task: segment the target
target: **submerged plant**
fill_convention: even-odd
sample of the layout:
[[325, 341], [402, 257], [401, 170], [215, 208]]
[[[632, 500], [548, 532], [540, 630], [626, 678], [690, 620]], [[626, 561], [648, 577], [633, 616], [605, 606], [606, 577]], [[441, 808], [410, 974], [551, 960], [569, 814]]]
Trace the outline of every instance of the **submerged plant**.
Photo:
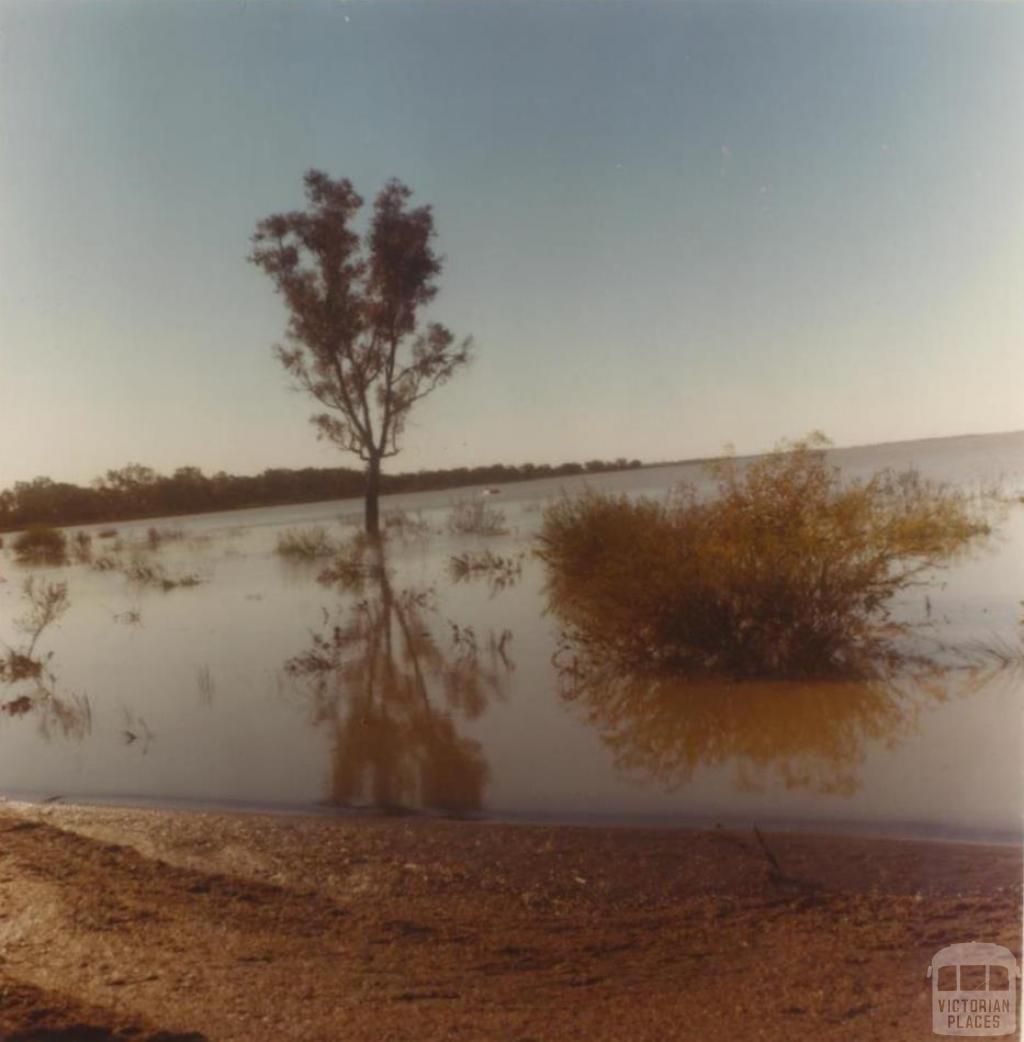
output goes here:
[[578, 498], [561, 500], [546, 509], [540, 539], [540, 556], [547, 564], [549, 597], [574, 647], [631, 671], [718, 672], [734, 676], [784, 677], [865, 674], [901, 658], [896, 640], [908, 627], [891, 619], [893, 600], [900, 592], [923, 581], [991, 531], [980, 505], [963, 494], [926, 480], [914, 471], [881, 471], [865, 481], [845, 481], [825, 457], [826, 439], [815, 436], [742, 465], [732, 457], [708, 465], [718, 492], [703, 498], [693, 486], [684, 486], [666, 502], [589, 492]]
[[484, 499], [462, 499], [454, 503], [448, 517], [448, 529], [452, 534], [494, 536], [507, 534], [508, 530], [505, 512], [491, 506]]
[[29, 527], [15, 538], [12, 545], [17, 560], [22, 563], [35, 564], [64, 564], [67, 557], [67, 537], [62, 530], [46, 525], [35, 525]]
[[278, 535], [276, 553], [283, 557], [300, 560], [312, 560], [333, 556], [339, 551], [339, 545], [336, 540], [332, 539], [325, 528], [318, 526], [300, 530], [288, 529]]
[[509, 555], [498, 555], [488, 549], [477, 553], [468, 552], [449, 557], [448, 568], [449, 574], [453, 582], [457, 583], [480, 579], [486, 580], [493, 595], [515, 584], [521, 576], [523, 554]]
[[140, 608], [134, 607], [121, 612], [112, 614], [114, 621], [124, 625], [138, 627], [142, 627], [142, 616]]
[[146, 541], [148, 548], [152, 551], [158, 551], [164, 542], [180, 540], [185, 539], [185, 534], [184, 529], [168, 527], [160, 528], [152, 526], [147, 529]]
[[24, 694], [0, 704], [0, 712], [12, 717], [19, 717], [32, 713], [36, 714], [39, 729], [44, 738], [50, 739], [56, 731], [66, 738], [82, 739], [91, 731], [92, 721], [91, 705], [87, 696], [77, 694], [63, 695], [47, 684], [39, 684], [32, 695]]
[[215, 689], [215, 685], [209, 665], [207, 664], [197, 668], [196, 673], [197, 688], [199, 696], [199, 704], [207, 708], [212, 705]]
[[138, 742], [141, 755], [146, 755], [155, 736], [142, 716], [137, 716], [126, 707], [122, 707], [124, 724], [121, 733], [122, 740], [125, 745], [133, 745]]
[[192, 572], [175, 575], [170, 575], [162, 566], [153, 564], [136, 557], [127, 565], [122, 568], [123, 573], [127, 579], [135, 585], [156, 587], [165, 592], [181, 587], [193, 587], [201, 584], [202, 580], [198, 574]]
[[425, 520], [420, 512], [411, 513], [402, 509], [394, 509], [386, 512], [383, 517], [385, 530], [388, 535], [394, 534], [403, 538], [414, 537], [422, 537], [427, 535], [432, 531], [429, 522]]
[[34, 575], [23, 582], [23, 596], [27, 603], [26, 611], [14, 620], [15, 628], [25, 636], [26, 642], [19, 648], [7, 647], [7, 651], [0, 659], [0, 682], [12, 684], [25, 679], [35, 679], [41, 677], [49, 657], [39, 658], [36, 653], [37, 644], [44, 631], [63, 616], [69, 605], [66, 583], [37, 583]]
[[378, 577], [383, 566], [383, 562], [380, 544], [372, 540], [363, 532], [358, 532], [348, 541], [336, 548], [336, 552], [333, 558], [318, 574], [317, 581], [325, 586], [334, 586], [352, 592], [360, 592], [367, 580]]
[[33, 656], [39, 639], [44, 631], [63, 616], [69, 607], [67, 582], [49, 582], [37, 583], [35, 576], [31, 576], [23, 583], [23, 594], [28, 604], [26, 612], [15, 620], [15, 627], [29, 639], [24, 653], [29, 659]]
[[92, 536], [88, 533], [84, 531], [78, 531], [73, 538], [72, 543], [72, 553], [76, 562], [86, 564], [92, 561], [93, 548], [92, 547]]
[[45, 630], [58, 621], [69, 607], [66, 583], [37, 582], [35, 576], [27, 578], [23, 586], [23, 596], [27, 603], [25, 612], [15, 620], [15, 626], [25, 637], [23, 644], [16, 648], [8, 646], [5, 654], [0, 657], [0, 683], [13, 685], [28, 681], [33, 683], [33, 689], [0, 703], [0, 711], [11, 717], [23, 716], [31, 711], [36, 712], [40, 729], [47, 738], [57, 729], [66, 737], [82, 737], [91, 729], [91, 708], [87, 697], [74, 694], [69, 696], [58, 693], [55, 678], [47, 667], [53, 653], [40, 656], [36, 648]]

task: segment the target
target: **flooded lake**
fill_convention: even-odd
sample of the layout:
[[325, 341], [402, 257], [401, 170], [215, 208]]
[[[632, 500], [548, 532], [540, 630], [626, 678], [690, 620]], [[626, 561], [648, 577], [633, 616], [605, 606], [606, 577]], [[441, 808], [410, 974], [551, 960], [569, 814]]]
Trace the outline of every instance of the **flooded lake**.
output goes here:
[[[667, 466], [604, 475], [513, 484], [484, 501], [505, 514], [505, 534], [462, 537], [447, 528], [453, 502], [481, 500], [479, 488], [384, 498], [383, 511], [403, 511], [408, 522], [387, 539], [387, 573], [367, 577], [358, 588], [316, 581], [326, 561], [292, 561], [275, 553], [280, 533], [322, 526], [337, 540], [357, 532], [361, 503], [352, 500], [115, 525], [118, 536], [101, 539], [91, 525], [93, 562], [33, 568], [14, 563], [8, 537], [0, 558], [0, 640], [17, 645], [25, 576], [68, 582], [69, 608], [39, 639], [37, 652], [48, 656], [44, 698], [31, 680], [0, 687], [0, 792], [10, 796], [314, 810], [363, 808], [537, 819], [756, 823], [980, 837], [1018, 836], [1021, 832], [1024, 677], [1014, 666], [957, 670], [927, 683], [776, 683], [629, 684], [574, 695], [553, 665], [560, 626], [546, 610], [543, 564], [530, 553], [545, 503], [584, 487], [663, 496], [680, 480], [703, 480], [696, 466]], [[904, 617], [926, 621], [937, 640], [1020, 646], [1024, 571], [1024, 433], [910, 443], [832, 453], [846, 473], [863, 476], [880, 467], [914, 465], [926, 475], [971, 489], [996, 482], [1013, 495], [990, 545], [942, 574], [940, 586], [914, 590], [897, 606]], [[105, 553], [172, 579], [193, 575], [201, 582], [168, 590], [95, 565]], [[451, 558], [485, 549], [505, 560], [505, 570], [459, 576]], [[146, 537], [150, 526], [181, 531], [153, 551]]]

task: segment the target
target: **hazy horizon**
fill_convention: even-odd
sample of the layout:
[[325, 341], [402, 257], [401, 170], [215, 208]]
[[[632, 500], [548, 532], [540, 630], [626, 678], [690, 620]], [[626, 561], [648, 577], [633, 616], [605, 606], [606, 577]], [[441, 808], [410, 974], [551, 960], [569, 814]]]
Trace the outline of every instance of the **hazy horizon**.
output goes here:
[[1018, 131], [1024, 93], [1024, 7], [1006, 4], [596, 3], [360, 2], [196, 4], [9, 0], [0, 7], [0, 402], [8, 434], [0, 454], [0, 488], [41, 475], [80, 484], [128, 462], [249, 474], [269, 467], [358, 466], [358, 461], [314, 440], [307, 400], [293, 393], [269, 349], [282, 336], [285, 315], [266, 278], [245, 261], [250, 233], [263, 215], [301, 205], [301, 173], [312, 165], [351, 179], [368, 201], [389, 176], [403, 178], [434, 211], [446, 267], [433, 315], [478, 341], [477, 362], [418, 410], [391, 471], [634, 457], [652, 463], [718, 455], [726, 442], [749, 454], [820, 428], [840, 447], [1024, 429], [1024, 196], [1024, 141]]
[[[879, 449], [888, 447], [940, 441], [958, 441], [966, 439], [991, 439], [1024, 435], [1023, 428], [1017, 430], [972, 432], [863, 443], [830, 444], [827, 450], [836, 452]], [[669, 467], [700, 462], [732, 455], [741, 460], [766, 454], [773, 448], [795, 439], [782, 439], [776, 445], [740, 453], [734, 451], [732, 446], [725, 445], [713, 453], [674, 458], [638, 460], [642, 467]], [[598, 457], [585, 455], [575, 459], [531, 460], [498, 459], [470, 466], [454, 461], [435, 467], [417, 468], [424, 471], [484, 468], [497, 465], [512, 467], [527, 464], [557, 466], [561, 464], [583, 464]], [[364, 468], [354, 456], [337, 453], [338, 459], [333, 462], [301, 463], [291, 467], [281, 465], [281, 469], [301, 470], [308, 467], [329, 469], [338, 468], [360, 471]], [[50, 474], [41, 474], [33, 476], [50, 478], [55, 481], [88, 486], [95, 479], [103, 478], [108, 470], [118, 470], [127, 465], [136, 463], [147, 464], [139, 460], [126, 460], [99, 471], [87, 479], [75, 480]], [[398, 455], [382, 470], [385, 475], [396, 475], [416, 473], [401, 465], [402, 456]], [[257, 476], [272, 467], [258, 467], [248, 471], [226, 472], [233, 476], [244, 477]], [[632, 463], [632, 458], [618, 455], [600, 460], [606, 463], [612, 463], [621, 458]], [[178, 467], [172, 466], [163, 471], [153, 468], [160, 475], [170, 477]], [[218, 472], [201, 468], [206, 477], [214, 476]], [[14, 486], [14, 482], [7, 485], [0, 484], [0, 490]], [[397, 495], [402, 493], [387, 492], [383, 495]], [[544, 480], [544, 475], [539, 475], [537, 480]]]

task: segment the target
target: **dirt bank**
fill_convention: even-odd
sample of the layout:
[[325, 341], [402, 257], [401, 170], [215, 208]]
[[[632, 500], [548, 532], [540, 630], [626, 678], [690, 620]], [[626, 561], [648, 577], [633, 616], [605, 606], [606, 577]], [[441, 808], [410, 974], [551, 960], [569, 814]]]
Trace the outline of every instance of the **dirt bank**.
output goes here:
[[327, 819], [0, 804], [0, 1038], [7, 1040], [235, 1042], [384, 1040], [676, 1040], [931, 1039], [930, 990], [924, 973], [932, 953], [947, 943], [978, 938], [1006, 945], [1020, 958], [1021, 853], [1013, 848], [766, 833], [764, 849], [751, 832], [524, 826], [392, 819]]

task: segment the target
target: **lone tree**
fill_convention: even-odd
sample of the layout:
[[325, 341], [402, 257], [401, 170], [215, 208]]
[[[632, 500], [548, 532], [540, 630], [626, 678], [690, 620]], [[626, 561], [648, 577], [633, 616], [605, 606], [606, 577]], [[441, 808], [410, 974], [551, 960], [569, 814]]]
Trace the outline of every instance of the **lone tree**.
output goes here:
[[369, 535], [378, 536], [381, 461], [400, 452], [400, 441], [412, 407], [470, 361], [471, 339], [458, 340], [444, 324], [421, 321], [421, 312], [435, 297], [443, 260], [433, 251], [434, 221], [430, 206], [410, 208], [411, 189], [398, 180], [390, 180], [377, 195], [368, 229], [361, 235], [351, 224], [364, 203], [348, 179], [335, 180], [313, 168], [304, 175], [307, 209], [268, 216], [256, 225], [249, 259], [269, 275], [288, 306], [287, 344], [274, 347], [278, 358], [300, 388], [329, 410], [310, 417], [320, 436], [357, 455], [366, 465], [365, 524]]

